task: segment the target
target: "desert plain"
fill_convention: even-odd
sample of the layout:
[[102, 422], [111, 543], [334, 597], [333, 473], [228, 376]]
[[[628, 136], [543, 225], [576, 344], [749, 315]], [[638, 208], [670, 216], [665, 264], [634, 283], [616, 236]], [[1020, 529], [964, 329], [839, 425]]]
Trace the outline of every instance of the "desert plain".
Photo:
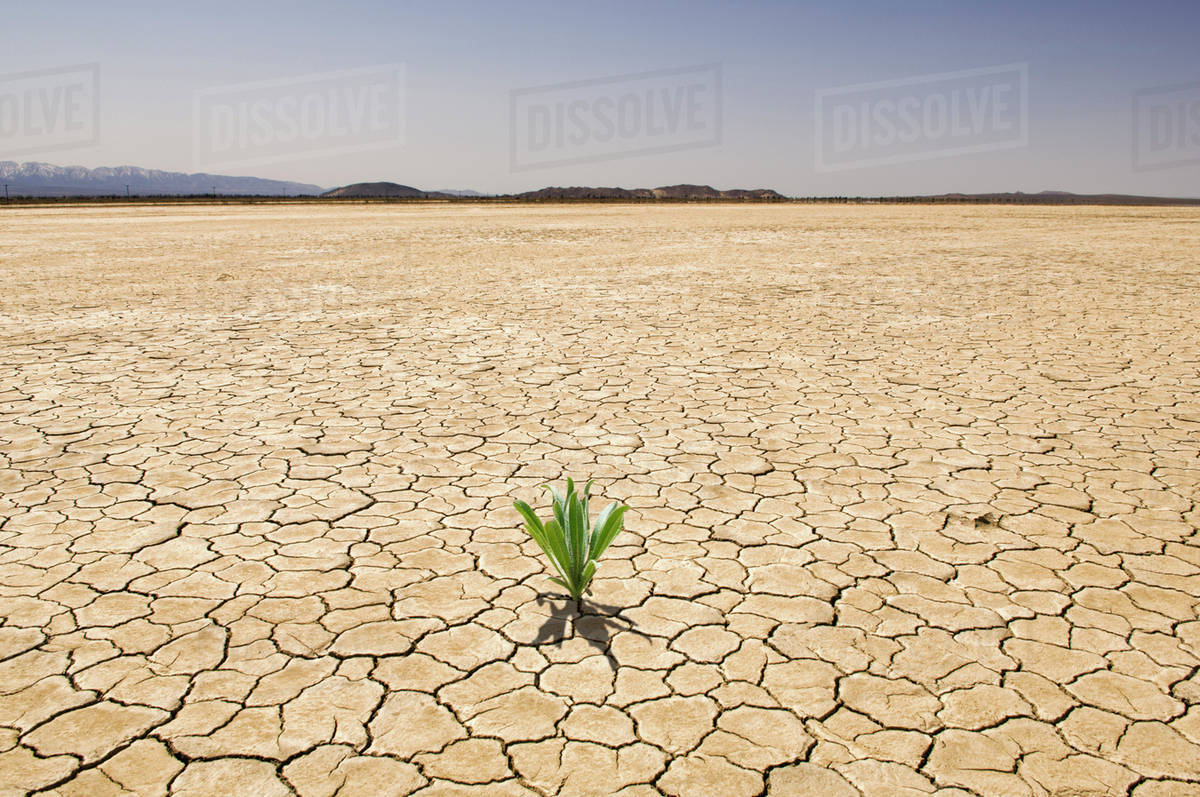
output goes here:
[[[757, 795], [1197, 795], [1200, 790], [1200, 211], [1193, 209], [866, 205], [158, 205], [0, 208], [0, 793], [80, 795]], [[547, 507], [542, 482], [595, 478], [597, 494], [633, 507], [581, 610], [565, 600], [511, 505], [516, 497]]]

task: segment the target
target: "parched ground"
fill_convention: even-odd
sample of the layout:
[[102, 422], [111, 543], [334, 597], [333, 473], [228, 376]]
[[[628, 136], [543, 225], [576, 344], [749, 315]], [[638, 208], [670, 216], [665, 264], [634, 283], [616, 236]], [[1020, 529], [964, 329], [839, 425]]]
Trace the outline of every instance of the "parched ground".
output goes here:
[[[809, 795], [1200, 794], [1200, 365], [1200, 214], [1196, 210], [866, 206], [275, 206], [0, 209], [0, 789], [3, 793], [230, 795], [536, 794]], [[628, 529], [607, 555], [581, 616], [561, 598], [510, 505], [517, 496], [546, 505], [539, 483], [594, 475], [603, 497], [629, 502]]]

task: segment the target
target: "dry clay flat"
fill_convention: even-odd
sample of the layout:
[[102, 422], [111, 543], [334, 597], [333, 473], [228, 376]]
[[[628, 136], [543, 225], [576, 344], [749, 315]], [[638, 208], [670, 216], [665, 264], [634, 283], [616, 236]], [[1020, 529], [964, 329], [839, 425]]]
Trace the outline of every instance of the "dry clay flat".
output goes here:
[[[1200, 459], [1199, 213], [1196, 209], [866, 206], [419, 206], [312, 205], [11, 208], [0, 219], [0, 793], [89, 794], [365, 794], [894, 795], [1196, 794], [1200, 787]], [[597, 478], [596, 495], [632, 506], [580, 609], [568, 602], [512, 506], [546, 498], [537, 485], [571, 475]]]

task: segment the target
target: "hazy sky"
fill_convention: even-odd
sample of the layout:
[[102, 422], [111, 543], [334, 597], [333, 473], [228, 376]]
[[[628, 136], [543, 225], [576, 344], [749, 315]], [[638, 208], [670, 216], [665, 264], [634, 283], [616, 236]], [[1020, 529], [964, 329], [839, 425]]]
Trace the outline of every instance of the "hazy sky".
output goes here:
[[[549, 185], [653, 186], [691, 181], [725, 187], [772, 187], [790, 195], [1062, 190], [1200, 195], [1200, 2], [707, 2], [209, 2], [194, 4], [114, 2], [6, 2], [4, 47], [0, 49], [0, 159], [100, 166], [127, 164], [172, 170], [247, 174], [332, 185], [385, 179], [421, 187], [514, 191]], [[96, 142], [70, 149], [28, 133], [32, 103], [58, 114], [53, 78], [12, 74], [98, 63]], [[310, 115], [301, 141], [295, 138], [299, 108]]]

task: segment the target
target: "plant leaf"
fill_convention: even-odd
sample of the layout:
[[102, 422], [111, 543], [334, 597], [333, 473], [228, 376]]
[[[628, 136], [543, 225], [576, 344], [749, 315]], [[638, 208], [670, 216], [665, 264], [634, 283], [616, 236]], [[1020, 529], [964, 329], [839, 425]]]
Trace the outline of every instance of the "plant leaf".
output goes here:
[[560, 492], [550, 483], [546, 483], [539, 486], [550, 492], [554, 501], [558, 503], [562, 502], [563, 498]]
[[[564, 531], [569, 530], [569, 526], [565, 502], [560, 494], [552, 490], [554, 497], [553, 506], [552, 508], [555, 522], [560, 530], [560, 537]], [[568, 554], [563, 560], [564, 565], [570, 561], [569, 550], [569, 542], [568, 546], [564, 549]]]
[[584, 516], [582, 503], [577, 495], [572, 493], [568, 509], [569, 524], [569, 537], [572, 558], [571, 566], [573, 580], [577, 585], [582, 577], [584, 568], [589, 558], [589, 547], [587, 537], [586, 517]]
[[593, 537], [591, 543], [590, 558], [597, 559], [605, 551], [622, 528], [624, 514], [630, 508], [626, 505], [619, 505], [615, 501], [602, 513], [603, 523], [598, 523], [599, 527]]
[[550, 561], [551, 565], [558, 571], [562, 570], [561, 565], [545, 535], [544, 529], [541, 533], [535, 531], [529, 524], [526, 524], [526, 528], [539, 547]]
[[527, 524], [533, 525], [540, 530], [544, 528], [542, 522], [537, 516], [535, 512], [529, 504], [519, 499], [514, 502], [514, 506], [523, 517]]
[[565, 578], [570, 578], [569, 567], [570, 563], [568, 551], [566, 549], [563, 532], [557, 521], [551, 520], [545, 526], [546, 532], [545, 537], [550, 548], [553, 553], [552, 562], [558, 572]]
[[527, 523], [526, 529], [549, 560], [553, 568], [561, 573], [562, 568], [561, 564], [547, 536], [544, 528], [539, 532]]
[[550, 581], [563, 587], [573, 598], [578, 599], [578, 596], [572, 588], [565, 582], [561, 579], [556, 577], [550, 577]]
[[602, 530], [606, 525], [611, 515], [615, 510], [618, 503], [614, 501], [601, 511], [595, 522], [589, 542], [589, 558], [596, 558], [598, 554], [596, 553], [598, 545], [602, 535]]
[[582, 495], [582, 501], [584, 524], [585, 536], [590, 542], [591, 528], [591, 523], [589, 505], [589, 496], [594, 480], [588, 480], [585, 485]]
[[580, 595], [586, 590], [592, 579], [596, 569], [596, 562], [593, 560], [589, 560], [586, 565], [583, 572], [582, 577], [579, 583], [579, 593]]

